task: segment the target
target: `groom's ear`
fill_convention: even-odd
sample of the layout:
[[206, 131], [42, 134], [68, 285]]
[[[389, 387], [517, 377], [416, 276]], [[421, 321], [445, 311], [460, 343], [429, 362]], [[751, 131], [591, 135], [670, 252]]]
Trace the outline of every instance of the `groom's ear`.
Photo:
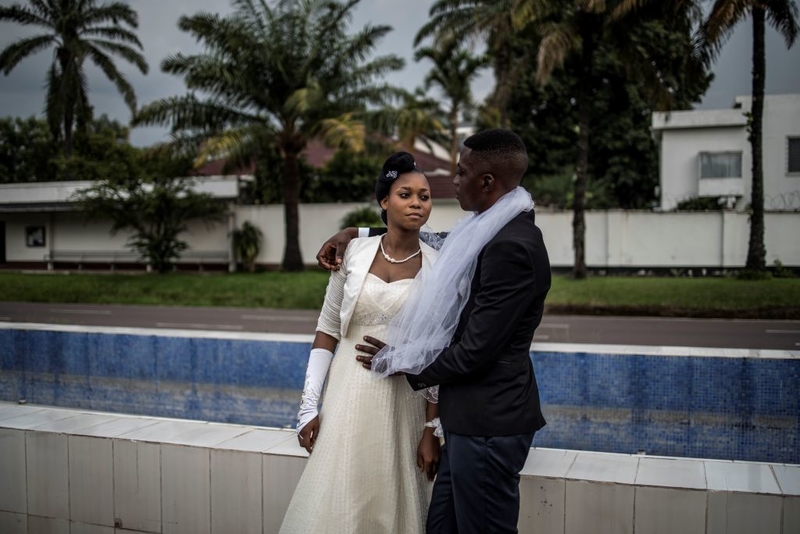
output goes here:
[[481, 178], [481, 190], [485, 192], [489, 192], [493, 189], [495, 182], [495, 178], [492, 174], [486, 173]]

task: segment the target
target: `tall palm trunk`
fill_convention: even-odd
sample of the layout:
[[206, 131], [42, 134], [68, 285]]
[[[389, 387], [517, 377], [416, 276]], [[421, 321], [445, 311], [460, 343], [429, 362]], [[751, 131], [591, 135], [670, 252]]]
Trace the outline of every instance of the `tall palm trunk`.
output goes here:
[[765, 11], [759, 4], [755, 4], [752, 9], [753, 29], [752, 103], [749, 138], [751, 146], [752, 168], [752, 178], [750, 234], [746, 264], [746, 269], [754, 271], [766, 271], [765, 261], [766, 253], [764, 241], [765, 228], [764, 221], [764, 187], [762, 137], [765, 77]]
[[450, 156], [450, 171], [451, 177], [455, 176], [458, 156], [459, 152], [459, 140], [457, 136], [458, 122], [458, 115], [457, 108], [453, 107], [451, 110], [449, 118], [451, 139]]
[[282, 268], [286, 271], [302, 271], [304, 266], [299, 245], [299, 189], [300, 181], [298, 159], [300, 151], [290, 150], [284, 152], [284, 207], [286, 231], [286, 242]]
[[512, 88], [511, 71], [511, 52], [508, 46], [501, 46], [497, 51], [494, 69], [497, 80], [497, 86], [494, 97], [494, 103], [499, 112], [500, 128], [509, 128], [508, 104]]
[[589, 144], [592, 98], [591, 81], [593, 58], [593, 42], [591, 34], [591, 25], [584, 25], [583, 37], [581, 76], [578, 109], [578, 123], [579, 127], [578, 138], [578, 155], [576, 167], [576, 179], [574, 183], [573, 208], [573, 246], [574, 254], [573, 275], [574, 279], [583, 279], [587, 277], [587, 267], [585, 261], [585, 201], [589, 170]]
[[[61, 105], [65, 105], [63, 119], [64, 153], [67, 157], [71, 156], [72, 150], [72, 139], [74, 119], [74, 102], [68, 100]], [[70, 67], [70, 56], [68, 51], [62, 48], [58, 53], [58, 57], [61, 69], [61, 82], [62, 86], [60, 90], [63, 99], [63, 92], [68, 89], [65, 85], [68, 79], [68, 70]]]

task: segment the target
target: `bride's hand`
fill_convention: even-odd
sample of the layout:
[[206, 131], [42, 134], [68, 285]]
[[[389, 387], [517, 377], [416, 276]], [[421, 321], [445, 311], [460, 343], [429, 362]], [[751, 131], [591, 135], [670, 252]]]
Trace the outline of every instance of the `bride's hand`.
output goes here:
[[440, 456], [440, 442], [438, 437], [434, 436], [432, 428], [425, 428], [423, 435], [418, 447], [417, 456], [417, 465], [422, 472], [425, 473], [429, 481], [433, 481], [438, 471]]
[[300, 431], [298, 435], [298, 439], [300, 446], [304, 448], [311, 454], [319, 433], [320, 427], [320, 422], [319, 415], [307, 423]]

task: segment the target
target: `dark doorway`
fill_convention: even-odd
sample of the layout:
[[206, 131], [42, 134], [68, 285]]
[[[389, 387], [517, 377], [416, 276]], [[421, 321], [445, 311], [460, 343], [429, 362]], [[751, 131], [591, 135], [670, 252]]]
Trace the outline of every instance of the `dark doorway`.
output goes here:
[[5, 221], [0, 221], [0, 264], [6, 263], [6, 238], [5, 225]]

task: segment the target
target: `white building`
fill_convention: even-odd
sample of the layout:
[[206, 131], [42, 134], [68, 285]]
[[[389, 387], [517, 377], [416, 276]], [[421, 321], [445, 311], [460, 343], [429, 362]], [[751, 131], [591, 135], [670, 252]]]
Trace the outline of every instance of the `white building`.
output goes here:
[[[111, 221], [88, 222], [81, 216], [74, 196], [79, 190], [91, 187], [94, 183], [90, 181], [73, 181], [69, 182], [38, 182], [15, 184], [0, 184], [0, 267], [21, 268], [88, 267], [95, 265], [144, 268], [137, 255], [126, 246], [130, 233], [123, 231], [111, 236], [110, 231]], [[199, 269], [204, 265], [231, 268], [235, 266], [229, 234], [233, 227], [233, 211], [226, 222], [209, 228], [201, 221], [192, 221], [186, 234], [180, 236], [189, 243], [189, 250], [183, 254], [180, 262]], [[239, 197], [239, 182], [237, 176], [212, 176], [199, 178], [193, 184], [194, 191], [208, 194], [222, 202], [233, 204]]]
[[[698, 197], [725, 197], [729, 206], [743, 211], [750, 204], [752, 183], [752, 162], [748, 133], [748, 117], [752, 101], [751, 96], [738, 96], [732, 109], [684, 111], [652, 114], [653, 133], [660, 146], [660, 197], [662, 210], [672, 210], [682, 201]], [[769, 95], [765, 97], [763, 123], [764, 206], [767, 211], [800, 211], [800, 94], [783, 95]]]

